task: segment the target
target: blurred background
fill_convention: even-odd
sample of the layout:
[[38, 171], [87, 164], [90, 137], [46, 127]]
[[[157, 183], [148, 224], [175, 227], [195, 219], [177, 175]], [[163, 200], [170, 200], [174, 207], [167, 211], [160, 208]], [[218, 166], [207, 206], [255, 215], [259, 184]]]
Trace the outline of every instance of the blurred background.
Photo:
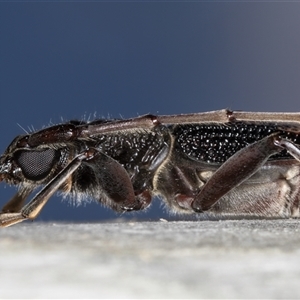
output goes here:
[[[237, 110], [268, 111], [300, 111], [299, 95], [300, 89], [300, 40], [299, 36], [300, 20], [300, 3], [250, 2], [163, 2], [92, 2], [86, 3], [0, 2], [0, 126], [1, 130], [0, 149], [1, 154], [16, 135], [24, 133], [23, 128], [38, 129], [51, 123], [58, 124], [61, 120], [80, 119], [95, 115], [99, 117], [128, 118], [148, 113], [157, 114], [169, 114], [188, 113], [229, 108]], [[61, 197], [53, 197], [39, 216], [38, 220], [97, 221], [115, 218], [121, 216], [94, 203], [76, 208], [66, 201], [61, 203]], [[129, 218], [152, 220], [170, 216], [157, 199], [147, 212], [130, 214]], [[13, 195], [16, 190], [1, 183], [1, 205]]]

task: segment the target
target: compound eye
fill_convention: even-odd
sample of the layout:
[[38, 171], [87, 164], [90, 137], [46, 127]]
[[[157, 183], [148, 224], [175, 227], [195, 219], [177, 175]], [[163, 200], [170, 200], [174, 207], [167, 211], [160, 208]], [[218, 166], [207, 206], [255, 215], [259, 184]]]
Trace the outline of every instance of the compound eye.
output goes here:
[[27, 179], [36, 181], [44, 179], [50, 172], [55, 163], [58, 159], [58, 153], [54, 150], [49, 148], [42, 150], [37, 151], [25, 150], [20, 150], [15, 153], [15, 159], [17, 163], [22, 170], [23, 174]]

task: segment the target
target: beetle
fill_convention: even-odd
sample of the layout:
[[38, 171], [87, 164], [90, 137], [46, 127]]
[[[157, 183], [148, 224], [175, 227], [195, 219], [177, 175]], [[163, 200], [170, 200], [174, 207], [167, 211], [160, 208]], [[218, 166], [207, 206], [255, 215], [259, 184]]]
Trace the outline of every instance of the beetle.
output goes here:
[[[210, 216], [238, 216], [270, 218], [279, 217], [299, 217], [300, 183], [300, 113], [272, 113], [233, 111], [226, 109], [217, 111], [189, 114], [155, 116], [150, 114], [130, 119], [115, 120], [105, 119], [95, 120], [91, 122], [74, 121], [52, 126], [29, 134], [17, 136], [11, 143], [0, 158], [0, 181], [19, 186], [16, 195], [5, 204], [0, 214], [0, 226], [6, 227], [28, 219], [35, 219], [53, 194], [58, 191], [75, 198], [78, 204], [88, 198], [92, 198], [119, 212], [143, 210], [149, 206], [153, 197], [158, 195], [174, 213], [201, 213]], [[37, 187], [42, 187], [38, 193], [26, 204], [26, 200]]]

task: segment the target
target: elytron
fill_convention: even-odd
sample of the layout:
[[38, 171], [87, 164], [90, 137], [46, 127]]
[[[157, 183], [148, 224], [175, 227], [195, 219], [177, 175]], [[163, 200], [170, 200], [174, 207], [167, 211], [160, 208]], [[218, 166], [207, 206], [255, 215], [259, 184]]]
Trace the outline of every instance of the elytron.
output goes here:
[[[0, 214], [0, 226], [5, 227], [29, 219], [35, 219], [51, 196], [58, 191], [71, 196], [80, 202], [88, 198], [94, 199], [119, 212], [141, 210], [150, 206], [153, 196], [159, 196], [174, 213], [199, 213], [216, 216], [279, 217], [299, 217], [300, 185], [300, 113], [264, 113], [221, 110], [201, 113], [164, 116], [147, 115], [125, 120], [98, 120], [90, 122], [73, 121], [49, 127], [29, 134], [17, 136], [11, 143], [0, 158], [0, 180], [19, 187], [16, 195], [5, 204]], [[27, 202], [26, 200], [38, 187], [42, 188]]]

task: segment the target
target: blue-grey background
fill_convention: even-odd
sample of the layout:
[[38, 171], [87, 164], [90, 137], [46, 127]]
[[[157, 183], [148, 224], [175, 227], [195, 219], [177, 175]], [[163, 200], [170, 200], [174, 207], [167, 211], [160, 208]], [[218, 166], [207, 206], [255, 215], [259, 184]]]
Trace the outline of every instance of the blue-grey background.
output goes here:
[[[227, 108], [245, 110], [272, 111], [300, 111], [299, 95], [300, 89], [300, 40], [299, 36], [300, 20], [300, 3], [244, 2], [73, 2], [27, 2], [0, 2], [0, 151], [3, 152], [5, 148], [16, 135], [23, 133], [21, 127], [38, 129], [50, 123], [57, 123], [64, 119], [78, 119], [96, 114], [100, 117], [134, 117], [144, 113], [161, 114], [187, 113]], [[53, 197], [40, 215], [39, 220], [100, 220], [117, 217], [114, 213], [95, 204], [75, 208], [66, 202], [61, 203], [61, 197]], [[169, 216], [156, 200], [154, 206], [146, 213], [134, 214], [136, 218], [153, 219]], [[15, 191], [1, 183], [1, 204], [5, 202]]]

